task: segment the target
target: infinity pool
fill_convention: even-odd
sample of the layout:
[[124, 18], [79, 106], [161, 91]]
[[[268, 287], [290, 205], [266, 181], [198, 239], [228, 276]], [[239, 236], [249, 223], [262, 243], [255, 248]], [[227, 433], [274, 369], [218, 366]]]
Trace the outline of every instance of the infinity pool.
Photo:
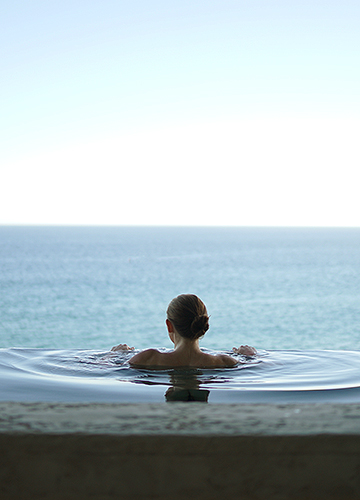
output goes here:
[[128, 361], [132, 353], [112, 353], [93, 350], [59, 350], [24, 348], [0, 349], [0, 401], [107, 402], [120, 403], [182, 401], [206, 401], [210, 403], [289, 403], [360, 402], [360, 351], [336, 351], [316, 350], [306, 351], [284, 350], [262, 351], [254, 358], [238, 357], [239, 363], [235, 368], [221, 369], [137, 369], [129, 366]]

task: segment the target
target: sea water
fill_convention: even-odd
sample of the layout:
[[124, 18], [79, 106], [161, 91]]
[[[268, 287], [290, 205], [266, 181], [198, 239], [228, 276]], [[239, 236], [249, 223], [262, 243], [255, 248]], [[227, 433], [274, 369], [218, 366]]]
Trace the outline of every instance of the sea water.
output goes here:
[[[359, 400], [360, 338], [360, 229], [310, 228], [259, 228], [97, 227], [0, 227], [0, 377], [1, 381], [0, 400], [83, 400], [88, 401], [163, 400], [168, 389], [176, 395], [184, 388], [196, 397], [197, 391], [208, 391], [210, 401], [279, 400]], [[259, 349], [257, 358], [241, 358], [236, 369], [155, 372], [130, 368], [125, 354], [108, 355], [112, 345], [127, 342], [138, 350], [147, 347], [170, 348], [164, 322], [167, 303], [179, 293], [195, 293], [203, 299], [211, 316], [210, 329], [200, 344], [208, 351], [230, 352], [232, 346], [248, 343]]]

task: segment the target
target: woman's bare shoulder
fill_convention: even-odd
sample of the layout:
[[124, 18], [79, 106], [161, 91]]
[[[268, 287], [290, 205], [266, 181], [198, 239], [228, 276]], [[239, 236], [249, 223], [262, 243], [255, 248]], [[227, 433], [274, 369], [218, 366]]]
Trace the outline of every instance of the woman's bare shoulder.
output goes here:
[[228, 355], [222, 354], [213, 354], [203, 353], [202, 359], [199, 359], [199, 366], [211, 368], [219, 368], [232, 367], [237, 364], [237, 360]]
[[129, 364], [132, 365], [155, 365], [157, 364], [157, 360], [160, 354], [161, 354], [158, 350], [150, 348], [145, 350], [144, 350], [135, 355], [129, 360]]
[[238, 362], [236, 359], [228, 355], [222, 354], [217, 354], [217, 355], [213, 357], [218, 358], [216, 359], [220, 360], [224, 367], [231, 367], [235, 366]]

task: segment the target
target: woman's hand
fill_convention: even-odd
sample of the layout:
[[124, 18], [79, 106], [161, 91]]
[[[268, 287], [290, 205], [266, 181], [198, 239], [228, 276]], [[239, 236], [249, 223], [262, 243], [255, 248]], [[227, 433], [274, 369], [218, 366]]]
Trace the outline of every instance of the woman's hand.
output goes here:
[[119, 344], [119, 345], [112, 347], [111, 351], [129, 351], [134, 350], [134, 347], [130, 347], [126, 344]]
[[248, 345], [242, 345], [238, 348], [233, 347], [233, 352], [237, 354], [241, 354], [247, 356], [254, 356], [258, 353], [257, 352], [255, 348]]

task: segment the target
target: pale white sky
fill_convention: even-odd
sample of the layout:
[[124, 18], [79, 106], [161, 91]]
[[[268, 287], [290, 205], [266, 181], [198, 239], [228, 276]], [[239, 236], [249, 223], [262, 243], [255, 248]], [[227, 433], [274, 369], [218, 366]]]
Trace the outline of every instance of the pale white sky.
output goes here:
[[0, 224], [89, 224], [282, 225], [360, 226], [358, 186], [360, 114], [360, 3], [356, 0], [290, 2], [286, 0], [131, 0], [66, 0], [62, 2], [7, 0], [2, 4], [0, 40], [5, 50], [1, 55], [0, 172]]

